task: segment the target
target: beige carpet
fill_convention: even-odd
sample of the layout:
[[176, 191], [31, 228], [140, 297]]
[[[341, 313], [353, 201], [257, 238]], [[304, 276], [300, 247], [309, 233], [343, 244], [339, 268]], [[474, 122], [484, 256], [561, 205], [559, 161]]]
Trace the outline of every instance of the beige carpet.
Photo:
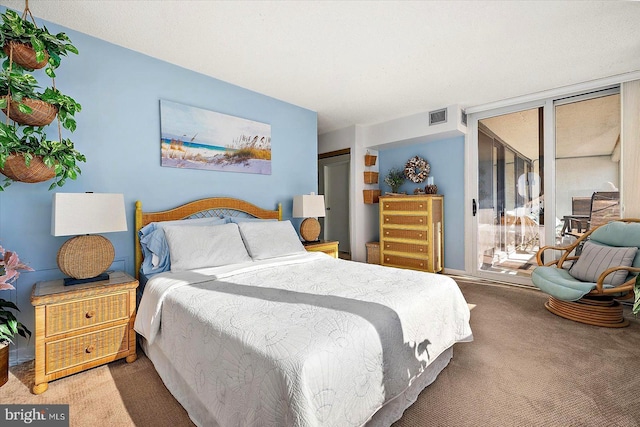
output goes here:
[[[393, 427], [445, 426], [640, 426], [640, 322], [632, 318], [631, 327], [620, 329], [606, 329], [580, 324], [559, 318], [544, 310], [545, 296], [537, 291], [496, 285], [481, 285], [457, 279], [468, 302], [476, 305], [472, 312], [471, 321], [475, 342], [455, 345], [453, 360], [432, 385], [422, 392], [417, 401]], [[71, 426], [192, 426], [185, 412], [164, 387], [148, 359], [139, 351], [139, 359], [131, 364], [120, 361], [52, 382], [47, 392], [36, 397], [29, 392], [33, 379], [33, 362], [12, 367], [9, 382], [0, 389], [0, 403], [69, 403]]]

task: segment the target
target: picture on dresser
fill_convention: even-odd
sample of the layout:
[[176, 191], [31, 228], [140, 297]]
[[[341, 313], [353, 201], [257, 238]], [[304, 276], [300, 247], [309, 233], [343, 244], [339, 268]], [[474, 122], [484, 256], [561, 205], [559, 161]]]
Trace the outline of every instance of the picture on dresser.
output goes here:
[[164, 100], [160, 100], [161, 128], [161, 165], [168, 167], [213, 170], [217, 171], [249, 173], [271, 175], [271, 126], [268, 124]]

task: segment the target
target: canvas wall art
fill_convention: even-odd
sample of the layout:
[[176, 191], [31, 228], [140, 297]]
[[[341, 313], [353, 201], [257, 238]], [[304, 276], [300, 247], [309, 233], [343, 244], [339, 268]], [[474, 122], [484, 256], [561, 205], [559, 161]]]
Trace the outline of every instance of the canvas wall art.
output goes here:
[[271, 175], [271, 125], [173, 102], [160, 100], [161, 124], [161, 165], [166, 167], [199, 169]]

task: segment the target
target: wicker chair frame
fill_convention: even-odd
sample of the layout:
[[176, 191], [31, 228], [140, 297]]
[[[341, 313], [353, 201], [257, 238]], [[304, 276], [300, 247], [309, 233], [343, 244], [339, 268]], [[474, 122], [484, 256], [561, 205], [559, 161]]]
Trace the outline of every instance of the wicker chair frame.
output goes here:
[[[623, 308], [617, 300], [622, 300], [632, 298], [634, 294], [635, 276], [617, 287], [605, 288], [603, 283], [608, 275], [620, 270], [625, 270], [631, 273], [640, 273], [640, 268], [635, 267], [617, 266], [608, 269], [601, 273], [596, 283], [596, 287], [582, 298], [577, 301], [564, 301], [550, 296], [545, 306], [549, 311], [559, 316], [582, 323], [598, 326], [615, 328], [629, 326], [629, 321], [623, 318]], [[553, 266], [561, 269], [565, 262], [578, 260], [579, 256], [573, 255], [574, 251], [584, 243], [595, 230], [599, 228], [605, 224], [592, 228], [581, 236], [571, 245], [566, 247], [550, 246], [545, 246], [539, 249], [536, 255], [536, 259], [539, 266]], [[544, 254], [546, 250], [561, 251], [562, 253], [559, 259], [544, 263]], [[640, 223], [640, 219], [621, 219], [617, 222], [634, 223]]]

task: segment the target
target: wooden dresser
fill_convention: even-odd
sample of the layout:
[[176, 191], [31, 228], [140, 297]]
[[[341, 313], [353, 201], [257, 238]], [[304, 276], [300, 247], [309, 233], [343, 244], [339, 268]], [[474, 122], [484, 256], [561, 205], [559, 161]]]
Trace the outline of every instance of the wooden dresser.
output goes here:
[[111, 272], [107, 281], [68, 286], [64, 286], [62, 280], [39, 282], [34, 285], [31, 300], [35, 310], [35, 383], [32, 390], [34, 394], [40, 394], [47, 390], [50, 381], [125, 357], [128, 363], [136, 360], [136, 336], [134, 330], [137, 280], [123, 272]]
[[382, 265], [434, 272], [441, 272], [444, 267], [444, 236], [443, 195], [429, 195], [407, 196], [386, 196], [380, 197], [379, 209], [380, 213], [380, 261]]

